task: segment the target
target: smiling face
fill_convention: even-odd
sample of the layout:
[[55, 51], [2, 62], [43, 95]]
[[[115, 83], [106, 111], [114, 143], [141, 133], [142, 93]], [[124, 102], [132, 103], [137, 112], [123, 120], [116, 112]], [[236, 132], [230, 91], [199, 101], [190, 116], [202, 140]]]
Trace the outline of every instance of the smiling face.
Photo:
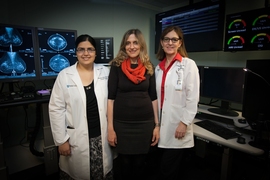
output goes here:
[[167, 56], [168, 55], [175, 56], [177, 54], [178, 50], [178, 49], [181, 45], [181, 39], [179, 39], [179, 37], [175, 31], [173, 31], [175, 30], [171, 31], [165, 35], [163, 39], [160, 41], [163, 49]]
[[79, 62], [79, 64], [84, 65], [88, 65], [93, 63], [95, 59], [96, 55], [96, 52], [94, 46], [88, 41], [84, 41], [80, 43], [79, 43], [77, 47], [76, 52], [77, 58]]
[[128, 38], [125, 45], [125, 49], [128, 56], [129, 56], [132, 61], [136, 61], [138, 59], [140, 52], [140, 45], [137, 38], [136, 38], [135, 34], [131, 34]]

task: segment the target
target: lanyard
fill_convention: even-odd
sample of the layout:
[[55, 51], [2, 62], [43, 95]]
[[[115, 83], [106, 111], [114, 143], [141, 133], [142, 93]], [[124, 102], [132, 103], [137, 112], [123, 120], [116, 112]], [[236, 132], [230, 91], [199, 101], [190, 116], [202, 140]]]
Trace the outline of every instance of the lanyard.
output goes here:
[[176, 73], [178, 77], [176, 82], [175, 89], [176, 91], [180, 91], [184, 88], [182, 86], [183, 84], [183, 79], [184, 69], [184, 65], [182, 64], [180, 64], [176, 71]]

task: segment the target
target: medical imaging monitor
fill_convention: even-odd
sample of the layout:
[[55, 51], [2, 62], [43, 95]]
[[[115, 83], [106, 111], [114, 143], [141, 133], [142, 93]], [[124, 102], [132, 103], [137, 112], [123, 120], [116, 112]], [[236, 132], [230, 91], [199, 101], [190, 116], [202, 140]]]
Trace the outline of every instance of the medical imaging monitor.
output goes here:
[[74, 64], [77, 60], [75, 46], [75, 42], [77, 35], [77, 31], [75, 30], [60, 29], [44, 28], [37, 28], [37, 34], [38, 38], [37, 40], [39, 48], [39, 67], [40, 79], [49, 79], [56, 78], [59, 72], [65, 68], [70, 66]]
[[37, 59], [35, 39], [35, 29], [32, 27], [21, 26], [4, 24], [0, 24], [0, 82], [15, 82], [38, 79], [37, 69], [37, 65], [36, 61]]
[[96, 55], [95, 63], [99, 64], [108, 65], [110, 61], [114, 58], [114, 50], [113, 37], [94, 37], [96, 44]]

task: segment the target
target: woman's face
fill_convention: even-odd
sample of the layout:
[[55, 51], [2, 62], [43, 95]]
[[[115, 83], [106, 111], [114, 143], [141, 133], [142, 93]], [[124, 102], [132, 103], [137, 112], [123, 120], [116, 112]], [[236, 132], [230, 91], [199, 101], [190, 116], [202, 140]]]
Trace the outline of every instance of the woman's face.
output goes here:
[[126, 52], [132, 61], [133, 60], [137, 60], [139, 56], [140, 50], [140, 46], [138, 40], [134, 34], [131, 34], [128, 38], [126, 42], [126, 46], [125, 47]]
[[176, 55], [178, 51], [177, 51], [178, 49], [181, 45], [181, 39], [180, 41], [179, 37], [175, 31], [172, 31], [170, 32], [164, 36], [163, 40], [161, 40], [161, 44], [165, 53], [167, 54], [165, 55]]
[[88, 41], [84, 41], [80, 43], [79, 43], [77, 48], [76, 51], [77, 58], [80, 64], [85, 65], [87, 65], [93, 63], [95, 59], [96, 55], [96, 51], [93, 45]]

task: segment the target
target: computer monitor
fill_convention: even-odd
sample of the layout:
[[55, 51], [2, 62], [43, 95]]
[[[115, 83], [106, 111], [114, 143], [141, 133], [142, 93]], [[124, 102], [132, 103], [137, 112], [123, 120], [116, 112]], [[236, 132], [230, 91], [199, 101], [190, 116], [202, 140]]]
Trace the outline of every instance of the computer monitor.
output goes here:
[[160, 42], [160, 37], [163, 30], [168, 26], [178, 26], [182, 29], [184, 36], [186, 49], [189, 52], [218, 51], [223, 50], [223, 35], [224, 29], [225, 7], [225, 0], [217, 0], [213, 1], [209, 0], [205, 0], [197, 3], [192, 3], [186, 6], [160, 13], [156, 14], [155, 19], [155, 51], [157, 53]]
[[[252, 60], [246, 60], [246, 67], [247, 71], [245, 73], [245, 78], [243, 98], [242, 115], [247, 121], [253, 129], [257, 129], [257, 125], [258, 121], [268, 123], [268, 127], [268, 131], [270, 131], [270, 94], [270, 68], [269, 70], [270, 64], [270, 59], [256, 59]], [[267, 126], [264, 125], [265, 129]]]
[[94, 37], [96, 44], [96, 49], [97, 57], [96, 55], [95, 63], [99, 64], [108, 65], [110, 61], [114, 58], [114, 50], [113, 37]]
[[0, 24], [0, 82], [17, 82], [31, 80], [37, 80], [39, 77], [37, 71], [38, 67], [37, 60], [37, 55], [35, 30], [34, 27], [21, 26], [17, 25], [4, 24]]
[[244, 74], [243, 68], [237, 67], [214, 67], [206, 66], [200, 71], [201, 77], [201, 90], [200, 95], [203, 97], [207, 97], [212, 99], [216, 99], [221, 101], [220, 107], [209, 108], [208, 111], [218, 114], [228, 116], [238, 116], [239, 114], [235, 111], [230, 108], [230, 104], [232, 102], [241, 104], [243, 95], [243, 89], [245, 73]]
[[74, 64], [77, 60], [75, 46], [75, 41], [77, 37], [77, 31], [75, 30], [60, 29], [46, 28], [37, 28], [37, 41], [39, 49], [39, 67], [40, 79], [49, 79], [56, 78], [58, 74], [61, 70]]

